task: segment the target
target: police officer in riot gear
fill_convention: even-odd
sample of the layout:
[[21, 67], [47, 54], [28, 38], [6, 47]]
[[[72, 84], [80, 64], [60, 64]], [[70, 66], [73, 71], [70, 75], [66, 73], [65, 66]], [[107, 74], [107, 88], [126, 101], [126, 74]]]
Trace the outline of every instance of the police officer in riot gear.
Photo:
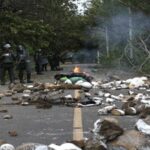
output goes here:
[[1, 84], [4, 85], [5, 85], [5, 79], [6, 71], [8, 71], [9, 79], [10, 79], [10, 83], [13, 83], [14, 81], [14, 71], [13, 67], [14, 69], [15, 55], [13, 53], [11, 49], [11, 45], [8, 43], [3, 46], [3, 50], [0, 56], [1, 68]]
[[31, 74], [30, 61], [28, 53], [26, 49], [23, 49], [25, 48], [21, 45], [20, 44], [17, 48], [17, 57], [16, 55], [17, 60], [17, 64], [18, 74], [20, 82], [20, 83], [24, 83], [24, 78], [23, 80], [24, 72], [26, 72], [27, 78], [27, 83], [31, 83], [34, 81], [31, 81]]
[[35, 64], [35, 71], [36, 71], [38, 75], [42, 75], [42, 51], [43, 50], [39, 49], [35, 52], [34, 58]]

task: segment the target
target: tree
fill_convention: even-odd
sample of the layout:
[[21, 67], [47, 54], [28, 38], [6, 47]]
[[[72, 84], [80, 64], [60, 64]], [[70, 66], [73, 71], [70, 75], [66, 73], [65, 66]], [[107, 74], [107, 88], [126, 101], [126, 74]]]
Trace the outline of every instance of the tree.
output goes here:
[[[93, 29], [92, 30], [89, 35], [91, 35], [91, 40], [97, 41], [98, 45], [98, 47], [96, 47], [100, 50], [101, 56], [101, 63], [105, 63], [106, 61], [108, 65], [116, 64], [120, 64], [120, 60], [124, 63], [138, 68], [144, 60], [145, 59], [147, 60], [147, 55], [144, 54], [145, 50], [141, 48], [143, 44], [139, 38], [141, 36], [148, 50], [149, 48], [149, 28], [150, 24], [149, 20], [150, 16], [149, 14], [150, 10], [149, 8], [150, 6], [149, 4], [150, 2], [146, 0], [143, 1], [139, 0], [140, 1], [134, 0], [115, 0], [117, 1], [111, 0], [112, 1], [105, 0], [99, 1], [101, 0], [93, 0], [92, 3], [91, 7], [87, 10], [86, 14], [89, 21], [89, 29]], [[139, 41], [140, 45], [137, 45], [137, 41]], [[143, 68], [146, 66], [145, 62], [143, 67], [143, 64], [142, 67]], [[108, 44], [103, 44], [106, 43]]]
[[60, 0], [62, 1], [56, 0], [57, 1], [51, 0], [4, 0], [6, 1], [0, 0], [0, 18], [1, 24], [0, 29], [1, 35], [0, 33], [1, 42], [9, 41], [15, 45], [19, 42], [23, 43], [29, 47], [33, 50], [37, 48], [42, 47], [52, 51], [63, 51], [67, 49], [76, 49], [82, 46], [82, 41], [84, 38], [83, 32], [86, 25], [86, 21], [83, 16], [77, 15], [76, 10], [76, 6], [69, 0]]

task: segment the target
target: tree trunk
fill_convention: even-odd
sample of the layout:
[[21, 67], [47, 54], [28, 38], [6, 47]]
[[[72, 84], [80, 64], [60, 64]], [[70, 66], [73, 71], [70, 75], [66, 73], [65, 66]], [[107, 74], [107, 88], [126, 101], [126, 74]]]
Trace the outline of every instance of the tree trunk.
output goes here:
[[108, 51], [110, 51], [109, 44], [109, 38], [108, 31], [108, 27], [106, 25], [105, 29], [105, 33], [106, 43], [106, 54], [108, 58], [110, 56], [110, 52]]
[[97, 64], [100, 64], [100, 52], [101, 51], [97, 50]]
[[133, 59], [133, 48], [132, 44], [133, 38], [133, 24], [132, 15], [132, 11], [130, 7], [128, 7], [129, 17], [129, 44], [130, 54], [130, 58]]

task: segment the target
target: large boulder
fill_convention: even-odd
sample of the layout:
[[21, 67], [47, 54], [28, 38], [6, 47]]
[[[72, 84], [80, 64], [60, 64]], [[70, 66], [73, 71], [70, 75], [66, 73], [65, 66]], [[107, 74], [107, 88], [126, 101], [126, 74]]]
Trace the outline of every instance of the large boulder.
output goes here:
[[107, 148], [106, 144], [101, 141], [96, 142], [94, 141], [89, 140], [89, 141], [86, 142], [85, 147], [84, 149], [87, 150], [107, 150]]
[[127, 150], [136, 150], [136, 149], [144, 144], [145, 144], [146, 140], [144, 135], [139, 132], [134, 130], [129, 130], [131, 131], [125, 131], [123, 135], [119, 136], [116, 140], [109, 142], [108, 144], [112, 146], [110, 147], [122, 147]]
[[101, 124], [101, 129], [100, 127], [99, 133], [102, 137], [103, 136], [106, 141], [110, 141], [115, 139], [119, 136], [123, 134], [123, 129], [117, 124], [113, 122], [106, 120], [104, 120]]

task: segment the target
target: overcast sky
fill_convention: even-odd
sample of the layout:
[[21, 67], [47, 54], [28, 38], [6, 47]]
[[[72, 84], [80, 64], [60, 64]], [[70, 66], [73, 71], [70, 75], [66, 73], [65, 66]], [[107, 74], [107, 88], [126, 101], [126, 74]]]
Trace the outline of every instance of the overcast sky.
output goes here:
[[84, 4], [88, 5], [90, 0], [76, 0], [75, 3], [75, 5], [76, 3], [78, 7], [78, 11], [82, 13], [84, 12], [84, 9], [83, 4], [86, 3]]

